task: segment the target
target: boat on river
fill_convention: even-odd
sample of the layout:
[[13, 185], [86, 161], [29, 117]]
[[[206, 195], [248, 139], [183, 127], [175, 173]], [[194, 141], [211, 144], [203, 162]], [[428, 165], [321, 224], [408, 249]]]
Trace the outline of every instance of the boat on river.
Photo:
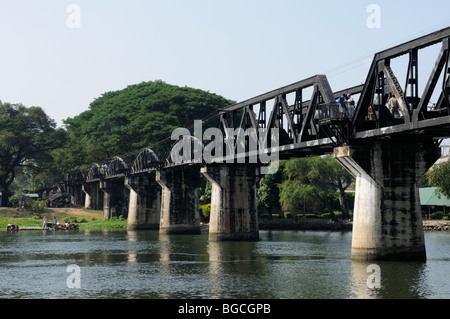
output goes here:
[[14, 224], [8, 224], [6, 228], [7, 231], [17, 231], [19, 230], [19, 226]]
[[62, 224], [58, 223], [56, 225], [50, 224], [50, 227], [56, 230], [78, 230], [79, 228], [78, 224], [70, 223], [66, 223]]
[[79, 226], [77, 224], [71, 223], [67, 223], [63, 224], [57, 223], [54, 227], [53, 223], [49, 223], [48, 222], [47, 227], [19, 227], [18, 225], [12, 224], [8, 224], [6, 228], [7, 231], [11, 231], [27, 230], [74, 230], [78, 230]]

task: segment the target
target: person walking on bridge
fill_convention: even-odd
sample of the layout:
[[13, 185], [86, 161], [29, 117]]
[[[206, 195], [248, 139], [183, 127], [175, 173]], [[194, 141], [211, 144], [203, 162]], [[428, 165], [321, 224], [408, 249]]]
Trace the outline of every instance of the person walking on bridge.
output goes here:
[[393, 93], [388, 103], [390, 112], [394, 118], [398, 118], [402, 116], [400, 115], [399, 110], [399, 104]]

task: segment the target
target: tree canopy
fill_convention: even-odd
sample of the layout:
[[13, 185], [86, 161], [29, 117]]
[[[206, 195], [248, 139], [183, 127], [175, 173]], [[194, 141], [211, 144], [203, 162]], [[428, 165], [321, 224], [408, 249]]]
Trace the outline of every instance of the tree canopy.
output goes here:
[[65, 130], [56, 128], [56, 123], [46, 115], [42, 108], [38, 107], [26, 107], [21, 104], [0, 103], [0, 187], [4, 193], [3, 196], [6, 200], [10, 194], [9, 188], [17, 176], [25, 172], [30, 175], [37, 175], [47, 168], [51, 167], [53, 161], [52, 152], [63, 145], [65, 138]]
[[69, 137], [69, 143], [67, 149], [67, 160], [73, 168], [85, 168], [93, 163], [117, 156], [132, 153], [146, 147], [150, 147], [156, 152], [167, 153], [173, 143], [170, 139], [172, 131], [177, 127], [187, 128], [192, 127], [195, 120], [205, 119], [212, 114], [218, 115], [217, 110], [235, 103], [218, 95], [197, 89], [166, 84], [162, 80], [131, 85], [121, 91], [107, 92], [92, 102], [88, 110], [72, 118], [68, 118], [64, 121]]
[[273, 174], [264, 175], [259, 182], [257, 192], [258, 207], [263, 209], [267, 211], [271, 217], [273, 211], [280, 208], [280, 200], [279, 187], [282, 182], [284, 166], [284, 161], [278, 162], [279, 166], [277, 171]]
[[283, 170], [283, 180], [280, 184], [280, 204], [284, 210], [293, 212], [316, 211], [328, 212], [333, 216], [332, 206], [338, 189], [339, 204], [345, 218], [349, 217], [347, 208], [344, 199], [344, 190], [353, 182], [353, 177], [333, 158], [329, 156], [322, 157], [302, 158], [290, 160], [285, 162]]
[[435, 165], [427, 174], [428, 181], [431, 186], [436, 187], [439, 192], [440, 193], [449, 198], [450, 198], [450, 163], [445, 162], [440, 164]]

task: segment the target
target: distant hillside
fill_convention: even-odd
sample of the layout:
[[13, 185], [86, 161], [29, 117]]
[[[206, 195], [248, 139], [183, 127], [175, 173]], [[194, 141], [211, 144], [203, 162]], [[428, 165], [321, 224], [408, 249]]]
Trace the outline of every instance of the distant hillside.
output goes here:
[[[212, 113], [235, 103], [218, 95], [196, 89], [171, 85], [161, 81], [155, 81], [131, 85], [121, 91], [107, 92], [92, 102], [89, 109], [75, 117], [66, 119], [64, 123], [68, 133], [70, 141], [67, 146], [66, 159], [75, 167], [86, 167], [91, 164], [116, 156], [126, 156], [142, 148], [151, 146], [160, 141], [169, 138], [173, 130], [178, 127], [192, 127], [195, 119], [204, 119]], [[152, 148], [156, 152], [165, 153], [172, 142], [167, 140], [167, 143], [160, 143]]]

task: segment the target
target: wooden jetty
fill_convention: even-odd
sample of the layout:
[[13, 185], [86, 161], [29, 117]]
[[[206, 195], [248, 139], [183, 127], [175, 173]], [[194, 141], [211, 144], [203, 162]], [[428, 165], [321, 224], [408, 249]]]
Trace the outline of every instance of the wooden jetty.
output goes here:
[[67, 223], [65, 224], [59, 224], [54, 227], [53, 225], [49, 225], [46, 227], [40, 227], [20, 226], [12, 224], [9, 224], [6, 229], [8, 231], [37, 230], [78, 230], [78, 228], [79, 228], [77, 224]]

